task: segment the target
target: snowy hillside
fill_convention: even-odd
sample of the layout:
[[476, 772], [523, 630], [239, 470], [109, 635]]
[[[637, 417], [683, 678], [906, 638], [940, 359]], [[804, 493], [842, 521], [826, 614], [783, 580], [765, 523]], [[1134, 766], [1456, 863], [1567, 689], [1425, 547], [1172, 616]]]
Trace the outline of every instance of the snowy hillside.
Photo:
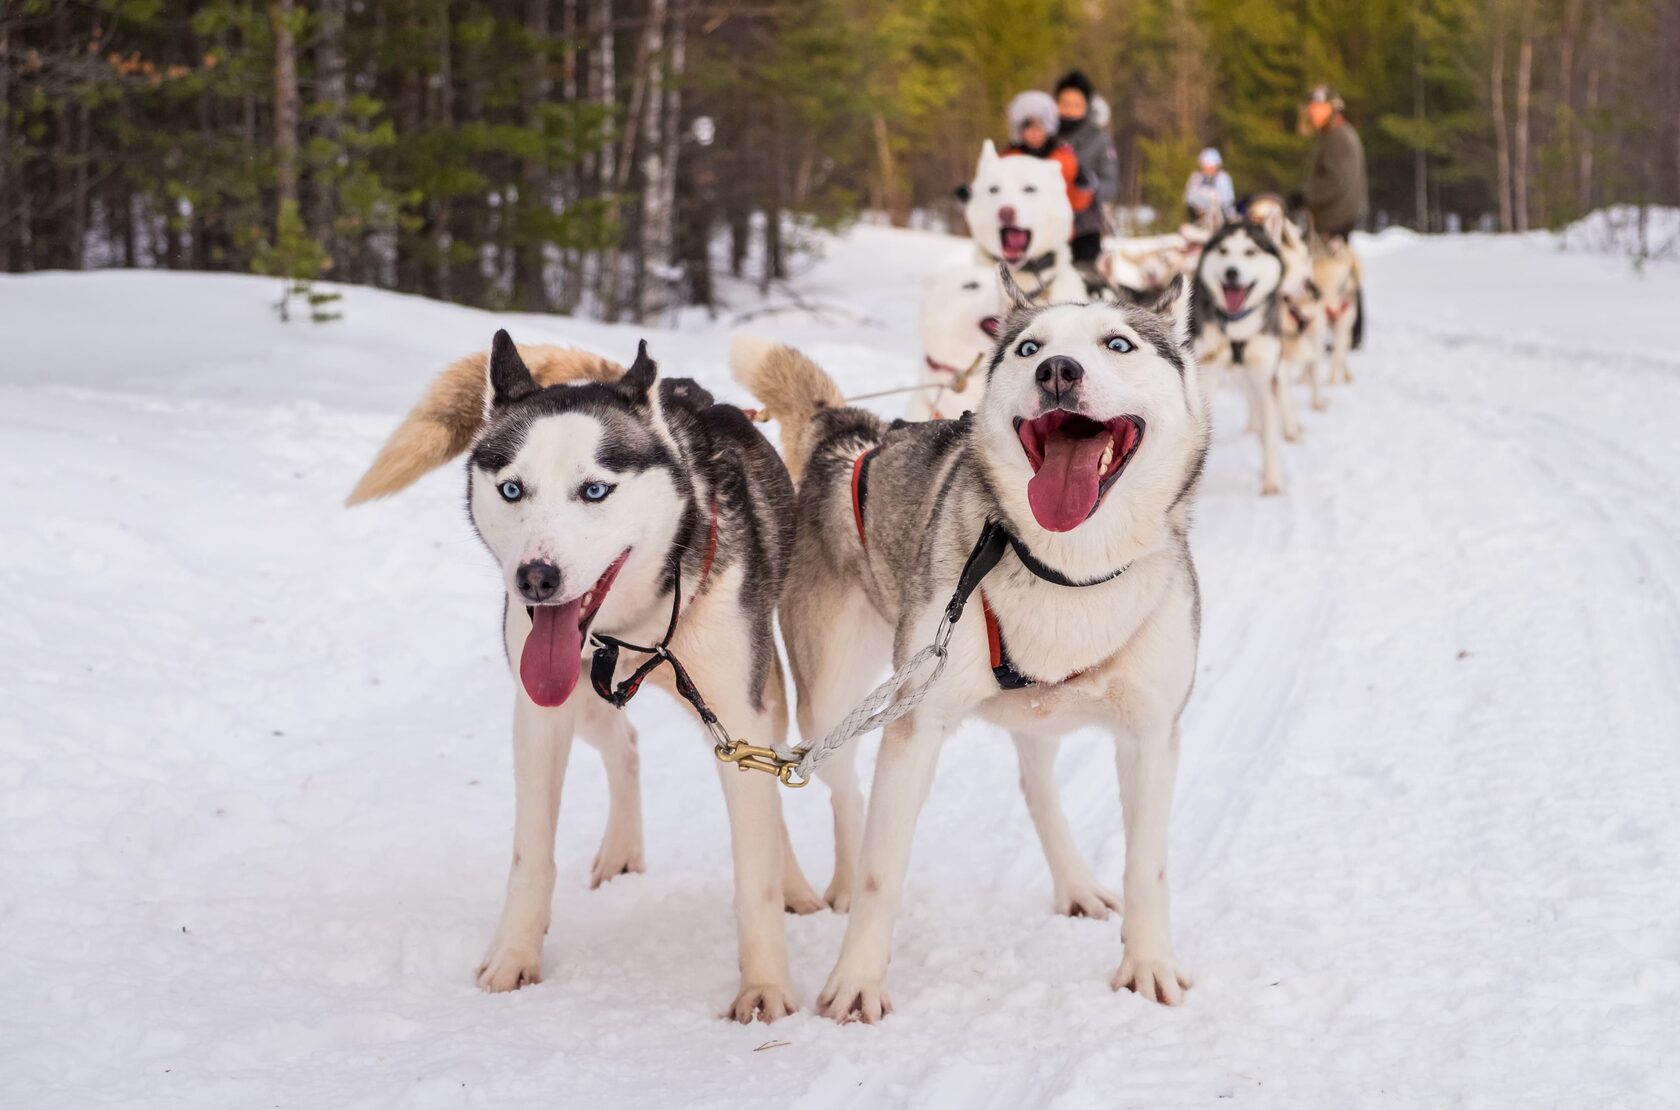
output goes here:
[[[455, 468], [391, 501], [347, 512], [343, 495], [433, 371], [507, 325], [521, 341], [564, 341], [627, 360], [641, 331], [544, 317], [499, 316], [351, 287], [335, 325], [278, 324], [269, 281], [129, 271], [0, 279], [0, 1107], [722, 1106], [1674, 1106], [1680, 1082], [1680, 349], [1672, 338], [1680, 269], [1558, 251], [1543, 239], [1367, 240], [1372, 324], [1355, 375], [1285, 457], [1291, 494], [1263, 501], [1240, 398], [1225, 390], [1194, 538], [1207, 615], [1172, 828], [1175, 946], [1199, 978], [1186, 1006], [1172, 1011], [1108, 989], [1119, 954], [1118, 924], [1051, 916], [1049, 881], [1003, 734], [974, 723], [949, 744], [918, 833], [890, 980], [898, 1013], [878, 1027], [838, 1026], [805, 1012], [768, 1028], [719, 1020], [736, 982], [727, 830], [709, 753], [684, 708], [655, 694], [639, 700], [649, 870], [586, 890], [607, 802], [599, 760], [579, 746], [561, 812], [555, 914], [540, 985], [508, 995], [479, 994], [471, 978], [500, 908], [511, 829], [510, 682], [501, 653], [498, 578], [465, 522]], [[860, 227], [797, 285], [803, 309], [757, 314], [744, 327], [801, 344], [857, 391], [907, 382], [920, 361], [912, 330], [920, 278], [964, 249], [934, 235]], [[1124, 860], [1110, 746], [1093, 735], [1066, 744], [1058, 774], [1081, 846], [1112, 886]], [[694, 318], [648, 338], [663, 366], [739, 397], [723, 370], [731, 321]], [[788, 920], [796, 986], [807, 1009], [833, 963], [845, 921], [826, 913]], [[820, 786], [787, 799], [795, 844], [820, 887], [830, 862], [828, 799]]]

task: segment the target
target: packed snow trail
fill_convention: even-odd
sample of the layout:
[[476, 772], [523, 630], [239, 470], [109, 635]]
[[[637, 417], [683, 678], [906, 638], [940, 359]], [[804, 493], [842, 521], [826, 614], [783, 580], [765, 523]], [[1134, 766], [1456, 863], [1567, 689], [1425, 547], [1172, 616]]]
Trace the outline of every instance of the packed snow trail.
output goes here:
[[[973, 723], [950, 741], [920, 825], [889, 979], [898, 1012], [879, 1027], [838, 1026], [805, 1012], [768, 1028], [720, 1020], [736, 980], [727, 830], [709, 751], [683, 705], [639, 699], [648, 872], [585, 889], [607, 806], [599, 760], [577, 747], [562, 807], [555, 912], [540, 985], [490, 997], [471, 983], [500, 906], [511, 829], [510, 684], [498, 638], [499, 580], [464, 520], [454, 467], [390, 502], [346, 512], [341, 498], [431, 373], [505, 324], [521, 342], [562, 340], [628, 360], [640, 330], [486, 313], [349, 288], [342, 323], [278, 325], [258, 279], [137, 273], [0, 277], [0, 613], [0, 1106], [666, 1106], [1673, 1105], [1680, 1093], [1680, 574], [1680, 362], [1669, 336], [1680, 272], [1556, 250], [1547, 239], [1367, 240], [1371, 325], [1355, 375], [1285, 454], [1290, 494], [1264, 500], [1240, 397], [1224, 388], [1193, 541], [1205, 597], [1201, 671], [1188, 713], [1172, 837], [1175, 946], [1199, 977], [1186, 1006], [1172, 1011], [1107, 988], [1120, 954], [1117, 922], [1058, 918], [1004, 735]], [[917, 281], [963, 248], [935, 236], [860, 227], [799, 283], [801, 308], [756, 315], [746, 328], [800, 344], [858, 391], [912, 381]], [[1081, 846], [1116, 890], [1124, 854], [1110, 745], [1085, 734], [1066, 743], [1057, 774]], [[726, 395], [729, 323], [691, 316], [650, 340], [665, 373], [696, 375]], [[796, 989], [809, 1008], [839, 949], [841, 917], [788, 918]], [[820, 786], [785, 799], [802, 863], [819, 884], [830, 867], [828, 799]]]

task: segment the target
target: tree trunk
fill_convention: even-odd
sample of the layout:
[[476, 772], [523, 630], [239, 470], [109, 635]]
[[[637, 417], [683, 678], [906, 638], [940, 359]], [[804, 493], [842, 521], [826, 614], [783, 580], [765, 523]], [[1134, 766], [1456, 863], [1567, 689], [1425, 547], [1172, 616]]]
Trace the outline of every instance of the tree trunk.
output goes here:
[[1514, 165], [1514, 207], [1515, 229], [1520, 232], [1528, 231], [1530, 224], [1529, 184], [1530, 180], [1530, 111], [1534, 38], [1535, 0], [1526, 0], [1522, 10], [1520, 51], [1516, 79], [1516, 111]]
[[1413, 103], [1414, 117], [1419, 123], [1418, 143], [1414, 150], [1414, 180], [1416, 228], [1426, 234], [1430, 229], [1428, 183], [1428, 151], [1423, 139], [1423, 126], [1427, 120], [1426, 91], [1423, 66], [1422, 28], [1421, 23], [1423, 12], [1417, 7], [1413, 15]]
[[296, 44], [293, 28], [294, 0], [271, 0], [271, 14], [274, 36], [274, 145], [277, 197], [277, 246], [285, 234], [284, 227], [289, 211], [295, 217], [298, 201], [297, 163], [299, 100], [296, 64]]
[[[599, 73], [598, 102], [610, 119], [616, 114], [617, 81], [615, 66], [615, 49], [612, 0], [595, 0], [595, 19], [597, 35], [597, 69]], [[599, 314], [603, 320], [613, 320], [616, 315], [618, 252], [616, 248], [600, 252], [596, 288]], [[612, 198], [617, 192], [617, 168], [613, 135], [610, 129], [599, 152], [597, 165], [599, 194], [603, 198]]]
[[[650, 0], [647, 13], [648, 27], [643, 56], [647, 72], [641, 131], [643, 152], [641, 214], [636, 286], [638, 321], [648, 324], [666, 299], [663, 274], [671, 260], [672, 201], [674, 174], [674, 144], [667, 142], [667, 129], [674, 135], [678, 123], [666, 117], [666, 110], [680, 102], [667, 103], [666, 67], [659, 58], [665, 47], [664, 26], [668, 9], [667, 0]], [[672, 69], [684, 46], [680, 26], [673, 34]], [[672, 79], [670, 90], [674, 97], [676, 82]]]
[[1495, 137], [1496, 159], [1496, 183], [1500, 230], [1507, 233], [1513, 229], [1511, 198], [1511, 159], [1504, 100], [1504, 78], [1505, 32], [1503, 25], [1496, 22], [1491, 63], [1492, 71], [1490, 97]]
[[1596, 138], [1592, 130], [1600, 96], [1600, 52], [1601, 42], [1598, 21], [1594, 19], [1594, 25], [1587, 42], [1587, 61], [1581, 138], [1578, 165], [1576, 207], [1583, 216], [1591, 211], [1594, 198], [1593, 184]]
[[12, 154], [10, 91], [11, 87], [11, 36], [12, 4], [0, 2], [0, 271], [11, 272], [14, 268], [14, 255], [12, 247], [17, 227], [13, 195], [21, 189], [15, 173]]
[[[519, 191], [520, 209], [525, 215], [514, 249], [514, 298], [527, 312], [546, 312], [550, 307], [545, 277], [546, 240], [540, 232], [550, 203], [548, 170], [544, 157], [540, 154], [523, 160]], [[526, 0], [526, 29], [533, 41], [532, 57], [525, 92], [525, 124], [534, 132], [541, 133], [543, 110], [553, 93], [547, 52], [550, 38], [549, 0]]]
[[[344, 125], [348, 110], [348, 88], [344, 46], [346, 0], [316, 0], [317, 40], [315, 52], [315, 134], [331, 152], [321, 163], [312, 168], [310, 225], [316, 240], [334, 263], [343, 263], [344, 246], [338, 233], [339, 205], [338, 178], [347, 157], [344, 147]], [[352, 276], [339, 264], [340, 273], [347, 278]]]

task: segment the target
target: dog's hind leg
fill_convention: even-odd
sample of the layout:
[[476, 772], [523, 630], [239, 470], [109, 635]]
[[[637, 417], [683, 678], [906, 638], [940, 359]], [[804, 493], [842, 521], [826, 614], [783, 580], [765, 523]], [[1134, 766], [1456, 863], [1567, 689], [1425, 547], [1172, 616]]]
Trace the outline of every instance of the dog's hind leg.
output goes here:
[[1052, 877], [1054, 910], [1058, 914], [1106, 919], [1110, 910], [1120, 911], [1120, 897], [1098, 885], [1089, 866], [1079, 852], [1065, 814], [1054, 778], [1054, 766], [1060, 743], [1060, 737], [1039, 737], [1012, 731], [1019, 761], [1021, 786], [1026, 803], [1041, 842]]
[[[819, 589], [808, 591], [795, 588], [783, 595], [782, 624], [797, 695], [800, 736], [806, 744], [821, 738], [867, 694], [880, 668], [880, 660], [891, 656], [891, 632], [859, 590], [838, 598]], [[864, 798], [855, 773], [856, 740], [832, 754], [817, 774], [831, 791], [835, 853], [833, 877], [823, 899], [837, 912], [846, 913], [853, 899], [855, 874], [863, 833], [865, 814]]]
[[540, 981], [543, 938], [549, 925], [555, 876], [554, 843], [563, 780], [571, 746], [576, 712], [576, 700], [553, 710], [533, 705], [522, 689], [517, 692], [514, 714], [514, 762], [516, 793], [514, 846], [505, 904], [493, 942], [477, 970], [477, 985], [488, 991], [506, 991]]
[[[781, 813], [781, 831], [783, 859], [783, 874], [782, 885], [785, 911], [801, 915], [813, 913], [826, 907], [826, 903], [814, 890], [800, 867], [785, 820], [785, 812]], [[766, 698], [772, 721], [772, 738], [776, 744], [786, 743], [788, 721], [785, 681], [779, 657], [772, 656], [771, 673], [767, 683]]]
[[579, 733], [584, 741], [599, 751], [605, 768], [609, 789], [609, 811], [602, 841], [591, 867], [590, 888], [594, 889], [622, 874], [645, 871], [642, 811], [639, 775], [638, 736], [627, 714], [594, 697], [581, 695], [583, 704], [580, 710]]

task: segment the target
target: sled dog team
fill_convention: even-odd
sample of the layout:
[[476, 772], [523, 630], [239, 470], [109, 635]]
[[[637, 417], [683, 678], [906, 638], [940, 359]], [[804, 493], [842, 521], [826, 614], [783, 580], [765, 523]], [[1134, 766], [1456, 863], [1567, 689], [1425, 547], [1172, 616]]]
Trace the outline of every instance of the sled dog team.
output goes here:
[[[1050, 870], [1057, 912], [1099, 918], [1121, 913], [1121, 950], [1111, 986], [1174, 1005], [1191, 985], [1169, 930], [1166, 850], [1182, 714], [1194, 680], [1201, 609], [1187, 526], [1210, 435], [1202, 359], [1232, 364], [1248, 383], [1270, 491], [1280, 487], [1275, 438], [1298, 432], [1283, 366], [1306, 367], [1319, 403], [1316, 356], [1328, 330], [1336, 339], [1333, 380], [1345, 380], [1352, 305], [1358, 270], [1345, 246], [1314, 257], [1279, 211], [1221, 229], [1204, 247], [1193, 275], [1173, 274], [1155, 296], [1089, 300], [1066, 251], [1071, 220], [1055, 168], [1032, 158], [1001, 159], [987, 144], [967, 206], [981, 264], [936, 278], [923, 309], [929, 420], [892, 423], [846, 402], [834, 380], [797, 350], [740, 339], [731, 368], [780, 427], [780, 454], [748, 415], [687, 378], [661, 378], [644, 342], [629, 367], [562, 347], [516, 345], [507, 333], [442, 371], [351, 493], [351, 504], [396, 492], [465, 454], [469, 516], [504, 577], [503, 641], [514, 677], [515, 838], [503, 911], [476, 977], [482, 989], [501, 992], [539, 981], [556, 877], [554, 843], [562, 787], [574, 737], [601, 752], [610, 793], [607, 826], [591, 870], [591, 887], [644, 866], [637, 738], [623, 707], [650, 681], [694, 705], [697, 735], [786, 746], [790, 699], [773, 632], [783, 633], [802, 743], [825, 736], [892, 667], [948, 634], [944, 671], [915, 706], [885, 727], [867, 805], [855, 771], [856, 742], [841, 748], [816, 773], [830, 791], [836, 849], [829, 883], [819, 897], [793, 856], [777, 777], [718, 762], [731, 833], [740, 982], [729, 1016], [772, 1021], [795, 1010], [783, 914], [832, 909], [849, 915], [839, 956], [815, 1006], [833, 1019], [876, 1021], [893, 1008], [886, 980], [914, 828], [946, 736], [975, 715], [1007, 729], [1017, 749], [1022, 790]], [[1052, 776], [1061, 736], [1092, 725], [1113, 736], [1124, 827], [1125, 865], [1120, 895], [1102, 887], [1077, 849]]]
[[[1288, 219], [1282, 199], [1268, 193], [1251, 199], [1242, 220], [1224, 224], [1201, 241], [1184, 234], [1111, 240], [1097, 265], [1111, 286], [1097, 295], [1143, 303], [1159, 295], [1175, 274], [1194, 279], [1194, 344], [1203, 366], [1227, 369], [1249, 396], [1249, 431], [1259, 435], [1262, 451], [1262, 494], [1284, 492], [1279, 440], [1295, 441], [1302, 435], [1289, 388], [1297, 378], [1309, 384], [1313, 409], [1325, 409], [1326, 349], [1330, 384], [1351, 383], [1348, 358], [1362, 330], [1359, 261], [1345, 238], [1308, 236]], [[976, 245], [975, 262], [936, 274], [926, 286], [920, 325], [925, 364], [913, 411], [918, 417], [956, 417], [977, 403], [980, 378], [964, 370], [979, 364], [990, 351], [1004, 298], [995, 277], [999, 266], [1007, 267], [1033, 304], [1091, 299], [1066, 244], [1074, 217], [1055, 165], [1040, 159], [1000, 156], [989, 141], [982, 150], [964, 212]]]

